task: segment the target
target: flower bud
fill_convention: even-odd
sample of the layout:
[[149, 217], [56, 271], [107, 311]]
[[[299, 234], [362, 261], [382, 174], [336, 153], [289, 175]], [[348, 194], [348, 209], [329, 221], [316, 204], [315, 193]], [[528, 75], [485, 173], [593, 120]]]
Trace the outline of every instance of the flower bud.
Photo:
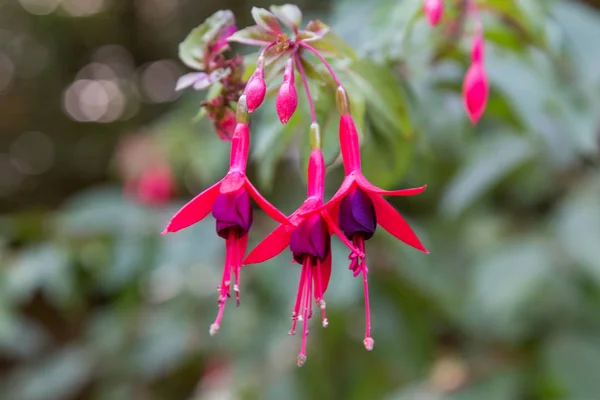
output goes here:
[[426, 15], [431, 26], [435, 26], [438, 25], [442, 17], [444, 9], [444, 5], [443, 0], [424, 0], [424, 11]]
[[466, 74], [463, 85], [463, 99], [466, 111], [473, 124], [476, 124], [483, 114], [486, 108], [489, 92], [489, 84], [483, 63], [479, 62], [473, 62], [469, 68]]
[[281, 122], [285, 125], [293, 115], [298, 105], [298, 97], [294, 82], [294, 61], [291, 57], [287, 62], [285, 67], [284, 74], [283, 83], [280, 88], [276, 101], [276, 109]]
[[481, 35], [477, 35], [474, 39], [471, 54], [473, 64], [474, 63], [483, 63], [484, 57], [484, 40], [482, 36]]
[[248, 112], [251, 113], [261, 105], [265, 97], [266, 91], [266, 83], [264, 77], [264, 57], [260, 56], [258, 60], [256, 70], [247, 83], [245, 91], [247, 104]]

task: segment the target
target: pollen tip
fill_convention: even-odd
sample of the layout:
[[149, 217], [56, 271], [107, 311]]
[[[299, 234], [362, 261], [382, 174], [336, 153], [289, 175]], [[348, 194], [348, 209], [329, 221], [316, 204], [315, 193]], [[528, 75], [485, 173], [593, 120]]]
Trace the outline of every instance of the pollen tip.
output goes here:
[[327, 328], [327, 327], [329, 323], [327, 318], [325, 318], [322, 320], [322, 324], [323, 328]]
[[169, 233], [168, 227], [164, 229], [161, 233], [161, 235], [165, 235]]
[[297, 363], [298, 367], [302, 367], [306, 361], [307, 358], [305, 354], [300, 353], [297, 357]]
[[293, 330], [288, 331], [288, 335], [293, 336], [296, 334], [296, 331], [292, 329]]
[[374, 340], [370, 337], [366, 337], [363, 342], [364, 346], [365, 346], [366, 350], [371, 351], [373, 350], [374, 344]]
[[211, 336], [213, 336], [217, 334], [220, 328], [220, 325], [215, 323], [213, 323], [212, 325], [211, 323], [210, 329], [209, 331]]

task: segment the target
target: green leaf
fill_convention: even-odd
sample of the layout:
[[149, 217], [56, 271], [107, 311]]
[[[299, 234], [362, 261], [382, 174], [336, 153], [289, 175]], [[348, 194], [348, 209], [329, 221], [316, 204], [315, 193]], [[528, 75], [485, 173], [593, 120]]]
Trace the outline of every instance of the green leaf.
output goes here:
[[574, 333], [552, 337], [546, 345], [544, 358], [548, 371], [555, 382], [562, 390], [563, 396], [556, 398], [581, 399], [594, 399], [600, 392], [600, 342], [595, 333], [592, 336]]
[[296, 6], [291, 4], [285, 4], [280, 6], [272, 5], [270, 9], [277, 17], [280, 20], [287, 26], [292, 29], [296, 30], [301, 26], [302, 20], [302, 13], [300, 9]]
[[281, 28], [278, 21], [276, 16], [267, 10], [263, 8], [253, 7], [251, 12], [254, 20], [257, 25], [272, 33], [276, 34], [281, 32]]
[[325, 36], [318, 40], [311, 42], [311, 46], [316, 49], [326, 54], [325, 55], [334, 56], [340, 58], [345, 58], [354, 60], [357, 56], [353, 48], [346, 43], [342, 38], [331, 31], [329, 31]]
[[227, 39], [228, 41], [232, 42], [236, 42], [248, 45], [261, 46], [266, 46], [277, 39], [276, 35], [266, 30], [260, 26], [256, 25], [254, 26], [250, 26], [236, 32]]
[[307, 31], [300, 31], [297, 36], [297, 40], [308, 43], [311, 42], [321, 39], [321, 36], [320, 36], [315, 33]]
[[313, 33], [315, 34], [320, 38], [324, 37], [330, 30], [329, 26], [324, 23], [320, 20], [310, 20], [306, 26], [305, 25], [304, 31], [308, 31]]
[[228, 10], [220, 10], [208, 18], [200, 25], [191, 31], [184, 41], [179, 46], [179, 56], [183, 63], [192, 69], [202, 70], [206, 69], [205, 60], [205, 54], [207, 46], [216, 40], [224, 28], [235, 24], [235, 19], [233, 13]]
[[457, 173], [448, 185], [440, 206], [445, 215], [456, 216], [466, 209], [487, 191], [510, 173], [527, 161], [535, 154], [533, 146], [527, 140], [512, 133], [501, 133], [491, 138], [485, 137], [476, 145], [469, 160]]

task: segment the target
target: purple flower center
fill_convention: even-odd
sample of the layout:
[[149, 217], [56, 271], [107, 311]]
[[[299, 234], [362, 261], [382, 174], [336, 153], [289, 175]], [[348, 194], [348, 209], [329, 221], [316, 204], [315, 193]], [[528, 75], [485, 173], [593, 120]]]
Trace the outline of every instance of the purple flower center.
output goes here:
[[354, 188], [341, 200], [339, 216], [338, 222], [341, 230], [345, 233], [348, 238], [352, 238], [352, 236], [359, 235], [363, 236], [365, 240], [371, 239], [376, 229], [377, 223], [375, 211], [373, 203], [368, 194], [359, 188]]
[[212, 214], [216, 221], [216, 230], [218, 235], [225, 239], [228, 237], [231, 230], [235, 230], [238, 237], [242, 237], [246, 235], [250, 229], [253, 222], [253, 210], [251, 206], [250, 197], [246, 190], [239, 191], [241, 192], [226, 195], [220, 194], [213, 205]]
[[314, 215], [300, 224], [292, 233], [290, 244], [290, 249], [293, 254], [294, 260], [299, 263], [303, 263], [305, 256], [312, 256], [318, 258], [322, 263], [326, 258], [330, 251], [330, 237], [327, 225], [324, 219], [319, 215]]

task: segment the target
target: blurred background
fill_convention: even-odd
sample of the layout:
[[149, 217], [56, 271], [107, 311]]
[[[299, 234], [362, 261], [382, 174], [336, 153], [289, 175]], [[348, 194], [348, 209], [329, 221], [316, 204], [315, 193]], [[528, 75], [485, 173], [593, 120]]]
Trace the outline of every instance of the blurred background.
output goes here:
[[[477, 128], [470, 124], [463, 109], [460, 91], [466, 69], [473, 29], [464, 13], [464, 0], [448, 0], [442, 25], [431, 29], [422, 15], [420, 0], [298, 0], [307, 20], [320, 17], [357, 52], [336, 66], [355, 97], [354, 111], [364, 137], [363, 162], [367, 177], [385, 189], [428, 185], [427, 191], [416, 197], [391, 199], [419, 234], [431, 254], [427, 256], [396, 241], [382, 230], [368, 244], [375, 350], [367, 353], [362, 344], [364, 324], [362, 282], [347, 271], [347, 253], [335, 238], [332, 280], [326, 296], [330, 323], [326, 330], [313, 320], [306, 366], [295, 367], [300, 338], [287, 336], [299, 272], [287, 251], [272, 261], [243, 270], [241, 308], [228, 305], [220, 333], [210, 338], [224, 253], [224, 242], [215, 235], [212, 218], [164, 238], [158, 234], [179, 205], [222, 177], [227, 167], [228, 143], [220, 140], [209, 120], [192, 121], [204, 93], [174, 90], [178, 77], [189, 71], [178, 59], [177, 47], [190, 30], [220, 8], [234, 10], [238, 27], [251, 26], [250, 7], [271, 5], [261, 0], [0, 0], [0, 399], [12, 400], [123, 399], [212, 399], [593, 400], [600, 397], [600, 1], [557, 0], [481, 0], [491, 92], [488, 110]], [[285, 128], [278, 123], [271, 99], [254, 118], [250, 176], [267, 198], [288, 214], [304, 200], [303, 171], [307, 153], [308, 113], [303, 108]], [[318, 91], [319, 116], [325, 132], [329, 196], [334, 192], [344, 173], [336, 163], [336, 116], [331, 97]], [[250, 245], [262, 239], [275, 224], [258, 211]]]

